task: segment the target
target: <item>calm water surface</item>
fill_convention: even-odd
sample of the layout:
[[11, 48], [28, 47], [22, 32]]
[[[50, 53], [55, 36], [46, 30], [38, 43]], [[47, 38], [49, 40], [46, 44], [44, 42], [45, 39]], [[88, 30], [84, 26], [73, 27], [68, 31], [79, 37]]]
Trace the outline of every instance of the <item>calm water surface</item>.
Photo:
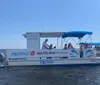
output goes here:
[[17, 67], [1, 68], [0, 71], [0, 85], [100, 85], [100, 66], [86, 66], [88, 67], [84, 66], [86, 67]]

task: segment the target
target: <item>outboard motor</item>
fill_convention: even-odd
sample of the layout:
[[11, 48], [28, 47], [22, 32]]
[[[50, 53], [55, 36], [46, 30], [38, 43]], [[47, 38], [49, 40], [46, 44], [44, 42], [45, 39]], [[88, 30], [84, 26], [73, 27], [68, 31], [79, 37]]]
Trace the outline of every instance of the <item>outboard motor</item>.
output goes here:
[[3, 53], [0, 53], [0, 62], [1, 64], [4, 60], [5, 62], [5, 57]]

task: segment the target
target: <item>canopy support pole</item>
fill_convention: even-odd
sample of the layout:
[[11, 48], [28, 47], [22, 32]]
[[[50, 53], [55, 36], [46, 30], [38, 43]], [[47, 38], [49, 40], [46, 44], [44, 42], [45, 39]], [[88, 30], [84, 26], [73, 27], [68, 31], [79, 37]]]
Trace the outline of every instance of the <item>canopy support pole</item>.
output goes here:
[[66, 39], [66, 42], [67, 44], [70, 39], [70, 36], [67, 41]]
[[58, 36], [57, 38], [57, 49], [58, 47]]
[[84, 42], [86, 43], [89, 39], [90, 38], [91, 40], [91, 35], [89, 35], [89, 38]]

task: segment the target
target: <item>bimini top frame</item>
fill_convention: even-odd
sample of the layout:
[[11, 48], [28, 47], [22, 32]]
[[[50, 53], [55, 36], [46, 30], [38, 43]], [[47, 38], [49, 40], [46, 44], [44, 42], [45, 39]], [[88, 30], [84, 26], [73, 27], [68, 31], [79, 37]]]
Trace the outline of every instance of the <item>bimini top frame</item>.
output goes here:
[[[69, 42], [64, 39], [69, 38], [68, 41], [70, 38], [77, 44], [75, 45], [79, 45], [79, 43], [80, 43], [82, 38], [86, 35], [89, 35], [89, 38], [91, 38], [91, 36], [93, 33], [94, 32], [82, 31], [72, 31], [68, 32], [65, 32], [62, 36], [62, 37], [64, 40], [65, 41], [66, 41], [67, 44]], [[78, 43], [72, 38], [78, 38], [79, 39]], [[61, 44], [61, 48], [62, 46], [64, 42], [63, 41]], [[87, 40], [84, 42], [87, 42], [88, 38]]]

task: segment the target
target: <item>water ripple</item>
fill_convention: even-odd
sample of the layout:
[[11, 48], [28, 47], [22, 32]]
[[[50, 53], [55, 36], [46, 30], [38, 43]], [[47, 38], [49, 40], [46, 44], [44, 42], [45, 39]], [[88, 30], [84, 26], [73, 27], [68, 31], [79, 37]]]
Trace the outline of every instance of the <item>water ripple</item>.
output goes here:
[[5, 68], [0, 69], [0, 85], [100, 85], [100, 67], [98, 66], [89, 66], [87, 67], [71, 67], [73, 68], [67, 67], [14, 67], [7, 68], [3, 69]]

